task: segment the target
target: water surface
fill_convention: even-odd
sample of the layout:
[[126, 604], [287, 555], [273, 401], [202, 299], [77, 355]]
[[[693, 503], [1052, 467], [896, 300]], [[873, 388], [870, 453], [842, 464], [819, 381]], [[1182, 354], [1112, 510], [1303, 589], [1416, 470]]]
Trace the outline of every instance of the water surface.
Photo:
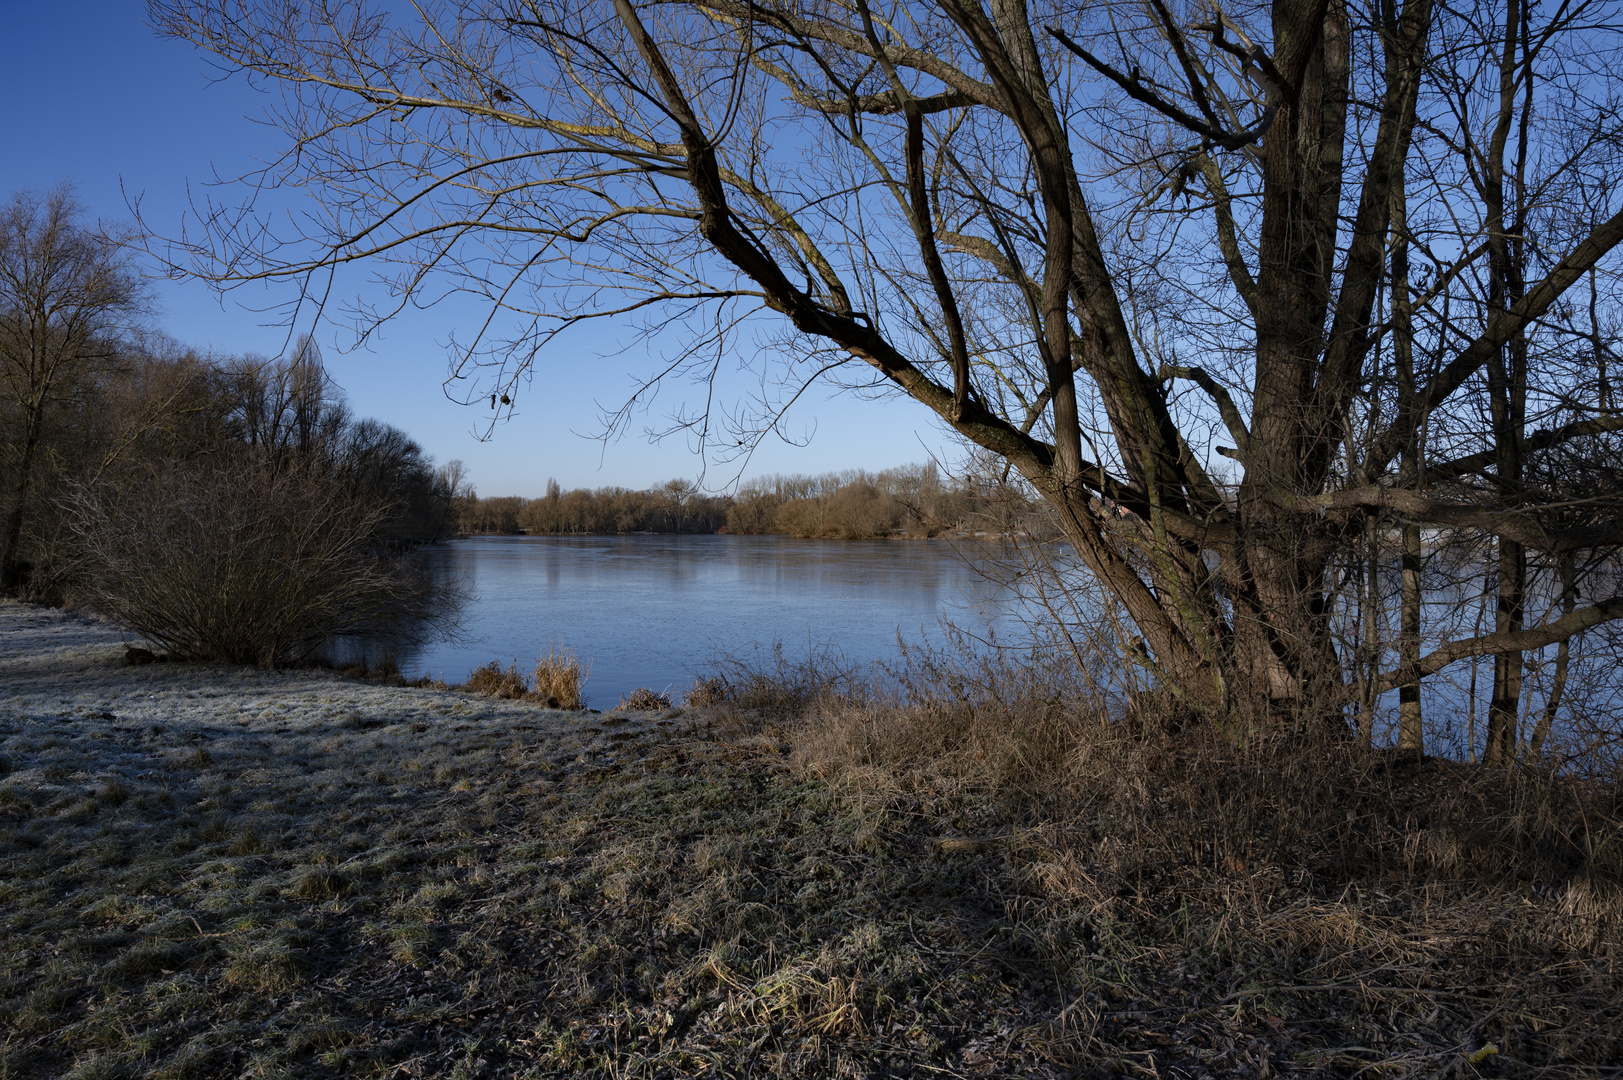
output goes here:
[[969, 629], [1018, 632], [1014, 601], [974, 571], [967, 557], [945, 542], [807, 540], [777, 536], [635, 535], [576, 537], [475, 537], [428, 548], [422, 556], [436, 572], [459, 576], [474, 595], [465, 610], [463, 641], [427, 645], [399, 657], [403, 673], [463, 681], [471, 669], [492, 659], [527, 671], [550, 644], [573, 650], [591, 665], [586, 692], [592, 707], [609, 708], [637, 686], [678, 693], [719, 654], [745, 654], [781, 642], [788, 657], [801, 659], [814, 649], [833, 648], [860, 664], [895, 656], [898, 632], [912, 640], [939, 639], [943, 617]]

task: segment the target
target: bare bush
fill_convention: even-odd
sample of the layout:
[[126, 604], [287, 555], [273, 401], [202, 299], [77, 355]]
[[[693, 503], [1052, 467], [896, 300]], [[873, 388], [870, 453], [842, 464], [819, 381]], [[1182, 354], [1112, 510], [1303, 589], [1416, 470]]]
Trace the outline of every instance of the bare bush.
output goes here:
[[404, 643], [445, 622], [454, 606], [451, 587], [412, 572], [404, 561], [379, 548], [376, 535], [393, 510], [389, 504], [360, 498], [321, 474], [299, 468], [278, 468], [248, 453], [224, 453], [156, 469], [113, 490], [80, 488], [65, 500], [85, 599], [119, 624], [180, 658], [270, 666], [304, 659], [334, 635], [355, 634]]

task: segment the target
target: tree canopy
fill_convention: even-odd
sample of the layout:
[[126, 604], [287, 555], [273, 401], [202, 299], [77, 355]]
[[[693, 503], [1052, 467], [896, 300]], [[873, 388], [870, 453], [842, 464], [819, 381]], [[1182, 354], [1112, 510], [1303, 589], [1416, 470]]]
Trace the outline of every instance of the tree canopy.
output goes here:
[[[354, 308], [360, 330], [398, 310], [454, 294], [482, 299], [490, 317], [457, 341], [453, 375], [506, 404], [548, 363], [582, 362], [547, 346], [583, 319], [629, 319], [680, 343], [647, 379], [709, 376], [741, 355], [777, 357], [788, 397], [818, 378], [914, 402], [1014, 470], [1047, 501], [1091, 576], [1139, 630], [1123, 651], [1167, 691], [1219, 724], [1347, 722], [1347, 708], [1397, 686], [1410, 698], [1420, 679], [1470, 656], [1496, 656], [1492, 755], [1514, 753], [1522, 655], [1623, 615], [1623, 598], [1599, 567], [1623, 538], [1616, 490], [1554, 463], [1614, 460], [1619, 205], [1618, 4], [1608, 2], [1278, 0], [1225, 6], [1126, 0], [1083, 6], [1028, 0], [674, 0], [666, 3], [485, 0], [395, 8], [335, 0], [153, 0], [154, 22], [274, 90], [288, 147], [254, 182], [300, 188], [316, 199], [302, 216], [273, 220], [226, 201], [164, 251], [172, 266], [224, 284], [287, 278], [318, 300], [336, 268], [358, 262], [377, 270], [389, 300]], [[1497, 612], [1492, 630], [1419, 624], [1423, 531], [1434, 541], [1487, 544]], [[705, 396], [677, 421], [716, 447], [748, 444], [774, 417], [727, 409]], [[1561, 609], [1527, 615], [1531, 576], [1572, 565]], [[1402, 535], [1402, 596], [1381, 593], [1382, 545]]]

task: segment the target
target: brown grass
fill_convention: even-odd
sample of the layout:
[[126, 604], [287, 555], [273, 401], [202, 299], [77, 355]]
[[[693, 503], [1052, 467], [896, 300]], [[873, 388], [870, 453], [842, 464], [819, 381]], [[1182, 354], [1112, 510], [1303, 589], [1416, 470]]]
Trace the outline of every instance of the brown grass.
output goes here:
[[[730, 704], [671, 723], [536, 721], [530, 711], [444, 699], [445, 722], [214, 733], [211, 761], [194, 765], [186, 732], [158, 725], [0, 714], [0, 750], [13, 765], [0, 800], [0, 1078], [44, 1076], [938, 1077], [1607, 1076], [1623, 1056], [1623, 902], [1616, 789], [1531, 771], [1510, 774], [1325, 745], [1227, 744], [1189, 735], [1133, 735], [1046, 672], [913, 666], [905, 702], [858, 683], [805, 676], [759, 699], [807, 701], [798, 716]], [[121, 802], [92, 798], [109, 756], [123, 755]]]
[[617, 706], [618, 710], [646, 711], [665, 710], [672, 708], [672, 701], [668, 695], [645, 688], [638, 688], [624, 695]]
[[[908, 697], [823, 699], [814, 717], [796, 729], [794, 759], [801, 769], [838, 787], [878, 831], [924, 822], [938, 851], [960, 855], [999, 853], [1008, 870], [996, 886], [1020, 931], [1052, 945], [1058, 981], [1073, 988], [1076, 1027], [1063, 1037], [1065, 1060], [1097, 1060], [1135, 1044], [1162, 1067], [1208, 1068], [1221, 1047], [1234, 1069], [1418, 1075], [1451, 1071], [1464, 1053], [1492, 1041], [1501, 1053], [1462, 1063], [1463, 1075], [1598, 1075], [1601, 1064], [1622, 1058], [1623, 985], [1613, 975], [1623, 954], [1623, 803], [1616, 781], [1581, 781], [1532, 768], [1506, 771], [1359, 747], [1350, 739], [1257, 739], [1240, 746], [1202, 731], [1169, 736], [1162, 725], [1114, 722], [1099, 708], [1031, 669], [996, 671], [994, 660], [978, 671], [913, 665], [899, 673]], [[1236, 1044], [1233, 1022], [1243, 1017], [1260, 1026]]]
[[707, 708], [724, 704], [731, 698], [731, 689], [724, 679], [718, 676], [698, 677], [684, 695], [684, 703], [691, 708]]
[[530, 701], [551, 708], [576, 711], [585, 709], [586, 703], [582, 693], [588, 672], [587, 667], [571, 651], [551, 647], [539, 658], [532, 676], [528, 678], [518, 670], [516, 660], [505, 669], [496, 661], [489, 662], [474, 670], [458, 690], [502, 699]]
[[583, 691], [589, 672], [588, 666], [570, 650], [549, 646], [547, 652], [539, 658], [534, 673], [534, 696], [555, 709], [581, 710], [587, 708]]
[[529, 683], [525, 676], [518, 671], [516, 661], [504, 670], [497, 661], [490, 661], [471, 672], [468, 679], [460, 688], [466, 692], [480, 694], [500, 699], [512, 700], [524, 698], [529, 691]]

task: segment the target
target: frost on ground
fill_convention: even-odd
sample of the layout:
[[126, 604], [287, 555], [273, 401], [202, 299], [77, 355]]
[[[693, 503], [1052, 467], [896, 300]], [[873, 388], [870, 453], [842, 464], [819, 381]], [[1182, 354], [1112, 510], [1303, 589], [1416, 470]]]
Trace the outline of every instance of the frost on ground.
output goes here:
[[59, 612], [0, 602], [0, 1077], [579, 1077], [939, 1075], [950, 1057], [976, 1075], [1016, 1066], [1026, 1076], [1058, 1075], [1044, 1032], [1020, 1017], [1062, 1007], [1005, 947], [1012, 940], [980, 889], [987, 853], [940, 853], [912, 839], [882, 840], [878, 821], [787, 766], [788, 746], [767, 716], [736, 708], [617, 714], [567, 713], [467, 694], [361, 683], [316, 670], [271, 671], [172, 664], [121, 667], [125, 642], [104, 624]]
[[[843, 719], [847, 759], [804, 757], [834, 720], [780, 721], [733, 698], [704, 713], [572, 714], [466, 694], [359, 683], [324, 671], [266, 671], [167, 664], [120, 668], [124, 642], [102, 623], [0, 602], [0, 1078], [427, 1077], [1047, 1077], [1614, 1076], [1623, 1052], [1623, 988], [1616, 974], [1623, 897], [1609, 876], [1574, 881], [1554, 900], [1515, 881], [1346, 870], [1350, 843], [1298, 855], [1264, 835], [1246, 859], [1215, 857], [1235, 797], [1153, 803], [1123, 784], [1064, 787], [1051, 806], [1017, 793], [1004, 803], [953, 773], [874, 749], [936, 723], [961, 767], [963, 714], [852, 709]], [[1423, 785], [1432, 814], [1455, 780], [1415, 768], [1393, 780]], [[1618, 822], [1585, 810], [1584, 828], [1607, 860]], [[1469, 809], [1461, 828], [1486, 833], [1496, 811]], [[1404, 820], [1419, 800], [1382, 801]]]
[[[513, 839], [514, 825], [563, 800], [553, 790], [599, 782], [680, 738], [694, 738], [712, 723], [700, 714], [565, 712], [456, 692], [365, 683], [313, 668], [277, 671], [170, 663], [122, 666], [127, 642], [117, 629], [86, 616], [0, 600], [0, 936], [0, 1078], [82, 1071], [85, 1075], [234, 1073], [245, 1061], [307, 1059], [316, 1051], [304, 1034], [267, 1038], [262, 1010], [277, 1006], [272, 1027], [302, 1033], [311, 1018], [276, 994], [334, 966], [337, 951], [371, 943], [387, 967], [430, 964], [447, 919], [437, 917], [468, 888], [487, 893], [495, 880], [469, 840], [506, 821], [507, 855], [536, 853]], [[318, 926], [360, 911], [373, 916], [333, 938]], [[348, 1052], [328, 1047], [328, 1066], [342, 1073]], [[531, 872], [508, 884], [522, 894], [536, 885]]]
[[[504, 740], [509, 769], [519, 768], [530, 781], [545, 782], [563, 772], [610, 766], [651, 738], [688, 729], [694, 720], [677, 712], [608, 715], [553, 710], [450, 691], [363, 683], [320, 669], [267, 670], [180, 664], [121, 665], [127, 642], [118, 630], [92, 618], [0, 600], [0, 751], [10, 763], [10, 786], [60, 796], [92, 796], [97, 785], [116, 781], [131, 791], [146, 782], [160, 782], [177, 798], [182, 790], [210, 791], [232, 774], [237, 802], [251, 794], [280, 796], [285, 769], [300, 771], [299, 800], [347, 801], [359, 798], [353, 783], [362, 772], [393, 788], [393, 798], [433, 789], [466, 772], [455, 761], [494, 739]], [[259, 764], [273, 766], [279, 774], [263, 792], [243, 770]]]

